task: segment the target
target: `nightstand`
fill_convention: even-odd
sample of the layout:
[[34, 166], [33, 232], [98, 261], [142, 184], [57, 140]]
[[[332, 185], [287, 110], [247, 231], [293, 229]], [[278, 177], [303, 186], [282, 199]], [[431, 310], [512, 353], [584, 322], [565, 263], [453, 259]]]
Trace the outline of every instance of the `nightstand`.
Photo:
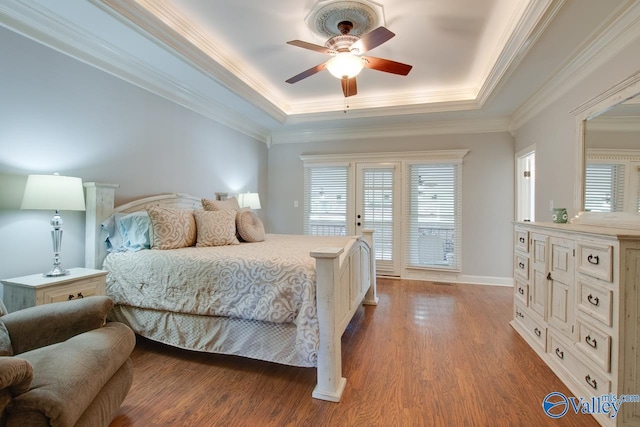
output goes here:
[[42, 273], [33, 275], [1, 280], [4, 287], [4, 303], [10, 312], [33, 306], [97, 295], [105, 295], [106, 277], [107, 271], [82, 268], [70, 268], [70, 275], [55, 277], [45, 277]]

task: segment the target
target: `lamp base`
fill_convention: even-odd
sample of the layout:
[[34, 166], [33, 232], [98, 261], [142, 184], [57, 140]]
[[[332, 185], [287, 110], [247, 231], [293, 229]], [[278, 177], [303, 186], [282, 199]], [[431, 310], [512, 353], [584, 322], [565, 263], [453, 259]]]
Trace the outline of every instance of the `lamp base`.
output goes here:
[[54, 268], [48, 272], [43, 274], [44, 277], [55, 277], [69, 275], [71, 271], [62, 268], [59, 266], [54, 266]]

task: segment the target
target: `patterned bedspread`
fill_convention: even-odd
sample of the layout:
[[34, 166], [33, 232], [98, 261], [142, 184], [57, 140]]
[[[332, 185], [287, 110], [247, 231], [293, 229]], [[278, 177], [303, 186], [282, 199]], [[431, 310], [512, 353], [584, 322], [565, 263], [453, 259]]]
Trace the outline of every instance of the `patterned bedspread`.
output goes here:
[[104, 268], [109, 271], [107, 278], [107, 294], [118, 304], [158, 310], [192, 314], [220, 316], [280, 323], [296, 323], [300, 333], [312, 333], [317, 336], [317, 319], [315, 303], [315, 261], [308, 253], [321, 247], [345, 247], [344, 257], [355, 237], [341, 237], [278, 235], [268, 234], [264, 242], [225, 246], [198, 248], [193, 247], [173, 250], [143, 250], [136, 252], [110, 253], [105, 260]]

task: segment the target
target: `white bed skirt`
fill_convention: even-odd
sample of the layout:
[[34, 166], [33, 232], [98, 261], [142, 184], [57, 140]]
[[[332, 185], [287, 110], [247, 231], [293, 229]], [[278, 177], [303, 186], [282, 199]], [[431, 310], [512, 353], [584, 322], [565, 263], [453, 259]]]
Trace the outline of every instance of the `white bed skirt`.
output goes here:
[[195, 351], [233, 355], [301, 367], [315, 367], [317, 362], [317, 349], [302, 348], [296, 341], [296, 325], [289, 323], [272, 323], [234, 318], [212, 317], [144, 309], [129, 306], [117, 305], [109, 316], [109, 320], [121, 322], [131, 327], [135, 333], [146, 338], [175, 347]]

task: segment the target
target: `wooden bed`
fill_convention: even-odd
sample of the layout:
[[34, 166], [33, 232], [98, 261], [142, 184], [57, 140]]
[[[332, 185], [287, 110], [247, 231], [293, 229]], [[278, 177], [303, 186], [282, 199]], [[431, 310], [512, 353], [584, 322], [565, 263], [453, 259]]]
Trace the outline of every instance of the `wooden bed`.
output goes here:
[[[315, 259], [316, 285], [316, 307], [319, 330], [317, 358], [317, 384], [312, 394], [314, 398], [335, 402], [339, 402], [347, 381], [342, 375], [341, 350], [341, 337], [360, 304], [377, 305], [374, 250], [373, 252], [373, 230], [363, 230], [363, 235], [355, 239], [355, 243], [347, 246], [348, 252], [343, 254], [345, 247], [321, 247], [311, 251], [309, 255]], [[100, 224], [114, 213], [128, 213], [145, 210], [148, 206], [157, 206], [187, 209], [202, 209], [201, 199], [183, 194], [166, 194], [144, 198], [114, 208], [114, 194], [118, 185], [86, 182], [86, 253], [85, 262], [87, 268], [102, 269], [107, 252], [103, 233]], [[200, 327], [207, 328], [210, 322], [215, 322], [216, 316], [194, 316]]]

